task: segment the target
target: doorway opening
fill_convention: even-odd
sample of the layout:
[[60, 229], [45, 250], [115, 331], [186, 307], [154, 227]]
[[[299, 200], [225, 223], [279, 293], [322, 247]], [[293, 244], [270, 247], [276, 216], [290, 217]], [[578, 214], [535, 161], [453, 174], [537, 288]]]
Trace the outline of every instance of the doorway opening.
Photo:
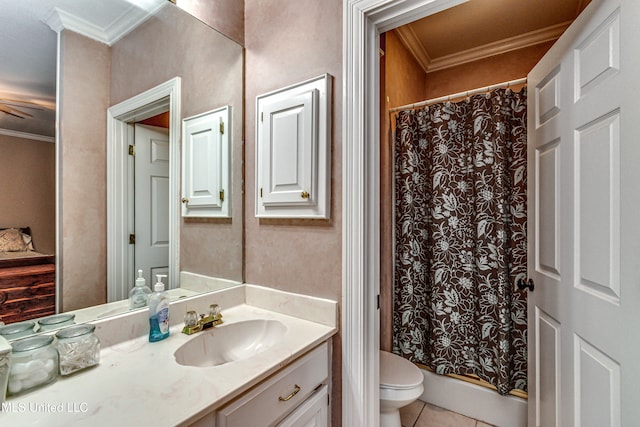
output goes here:
[[345, 21], [345, 72], [343, 178], [343, 335], [343, 378], [348, 379], [343, 382], [343, 425], [376, 425], [378, 418], [378, 402], [380, 329], [380, 312], [376, 310], [382, 277], [380, 252], [381, 244], [380, 222], [381, 218], [380, 143], [380, 106], [385, 103], [380, 91], [379, 36], [383, 33], [419, 19], [451, 8], [466, 2], [462, 0], [399, 0], [395, 2], [374, 1], [364, 4], [350, 0], [345, 3], [344, 17]]
[[135, 203], [132, 173], [134, 173], [133, 159], [129, 154], [129, 146], [134, 144], [134, 124], [166, 112], [169, 116], [168, 153], [169, 161], [168, 196], [168, 272], [167, 289], [179, 287], [179, 251], [180, 205], [169, 201], [179, 200], [180, 166], [180, 95], [181, 79], [177, 77], [109, 108], [107, 114], [107, 298], [108, 302], [126, 299], [135, 277], [135, 256], [134, 245], [129, 243], [129, 236], [133, 233], [134, 222], [133, 207]]

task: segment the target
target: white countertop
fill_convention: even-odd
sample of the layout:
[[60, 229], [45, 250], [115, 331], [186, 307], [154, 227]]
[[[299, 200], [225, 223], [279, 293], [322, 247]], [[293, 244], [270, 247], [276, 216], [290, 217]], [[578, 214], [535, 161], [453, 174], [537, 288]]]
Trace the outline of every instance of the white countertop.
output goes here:
[[[245, 300], [250, 302], [258, 296], [264, 301], [264, 294], [276, 296], [263, 304], [241, 304], [222, 310], [225, 325], [252, 319], [272, 319], [281, 321], [287, 328], [281, 343], [247, 359], [211, 367], [180, 366], [175, 360], [173, 354], [184, 342], [198, 337], [198, 333], [190, 336], [181, 333], [182, 324], [173, 324], [169, 338], [150, 344], [146, 335], [115, 343], [101, 351], [101, 360], [99, 365], [67, 377], [58, 377], [57, 381], [24, 395], [8, 398], [0, 417], [0, 425], [25, 426], [117, 426], [144, 425], [167, 426], [187, 424], [216, 409], [332, 336], [337, 330], [335, 321], [321, 323], [281, 313], [296, 314], [299, 308], [294, 294], [288, 294], [248, 285]], [[328, 302], [331, 306], [329, 311], [336, 309], [335, 303], [323, 300], [317, 309], [324, 312]], [[302, 305], [309, 309], [309, 302], [313, 297], [303, 297]], [[137, 325], [130, 330], [140, 330]], [[262, 305], [270, 309], [255, 306]]]

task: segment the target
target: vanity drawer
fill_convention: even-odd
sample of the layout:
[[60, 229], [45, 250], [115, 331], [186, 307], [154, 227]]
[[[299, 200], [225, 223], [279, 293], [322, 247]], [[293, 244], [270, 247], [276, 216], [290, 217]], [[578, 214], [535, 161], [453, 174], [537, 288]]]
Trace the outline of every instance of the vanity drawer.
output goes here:
[[254, 388], [237, 400], [220, 409], [217, 414], [217, 427], [271, 426], [295, 409], [301, 403], [320, 385], [324, 383], [328, 377], [329, 362], [328, 353], [328, 344], [325, 342], [272, 377]]

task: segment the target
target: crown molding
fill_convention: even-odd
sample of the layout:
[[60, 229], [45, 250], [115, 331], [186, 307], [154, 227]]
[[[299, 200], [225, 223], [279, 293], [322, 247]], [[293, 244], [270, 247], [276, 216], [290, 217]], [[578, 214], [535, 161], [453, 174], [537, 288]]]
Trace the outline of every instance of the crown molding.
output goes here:
[[106, 27], [101, 27], [89, 21], [58, 8], [53, 8], [44, 21], [52, 30], [58, 33], [65, 29], [70, 30], [97, 41], [110, 46], [123, 37], [167, 4], [169, 2], [162, 2], [155, 5], [148, 10], [142, 9], [132, 5]]
[[0, 128], [0, 135], [2, 135], [19, 138], [40, 141], [52, 143], [55, 143], [55, 137], [48, 136], [23, 132]]
[[65, 29], [70, 30], [97, 41], [109, 45], [109, 38], [107, 32], [102, 28], [90, 22], [76, 16], [56, 7], [57, 8], [53, 8], [45, 20], [45, 23], [50, 26], [51, 29], [58, 33]]
[[432, 72], [487, 58], [493, 56], [551, 41], [558, 39], [563, 32], [568, 28], [572, 21], [567, 21], [562, 23], [487, 44], [452, 54], [436, 58], [431, 58], [413, 30], [408, 26], [396, 28], [397, 32], [403, 43], [412, 53], [426, 73]]
[[395, 31], [404, 45], [411, 53], [425, 72], [427, 73], [432, 60], [428, 53], [410, 25], [405, 25], [395, 29]]

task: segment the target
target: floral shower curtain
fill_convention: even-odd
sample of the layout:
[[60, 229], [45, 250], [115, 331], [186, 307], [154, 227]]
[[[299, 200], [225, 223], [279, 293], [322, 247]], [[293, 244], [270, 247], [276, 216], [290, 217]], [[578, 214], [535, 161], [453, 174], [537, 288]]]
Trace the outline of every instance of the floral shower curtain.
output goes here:
[[526, 88], [517, 93], [507, 89], [500, 89], [455, 103], [442, 103], [397, 114], [395, 156], [395, 254], [393, 350], [414, 362], [425, 364], [440, 374], [473, 374], [491, 383], [503, 395], [514, 389], [527, 390], [526, 293], [516, 287], [517, 280], [526, 276]]

